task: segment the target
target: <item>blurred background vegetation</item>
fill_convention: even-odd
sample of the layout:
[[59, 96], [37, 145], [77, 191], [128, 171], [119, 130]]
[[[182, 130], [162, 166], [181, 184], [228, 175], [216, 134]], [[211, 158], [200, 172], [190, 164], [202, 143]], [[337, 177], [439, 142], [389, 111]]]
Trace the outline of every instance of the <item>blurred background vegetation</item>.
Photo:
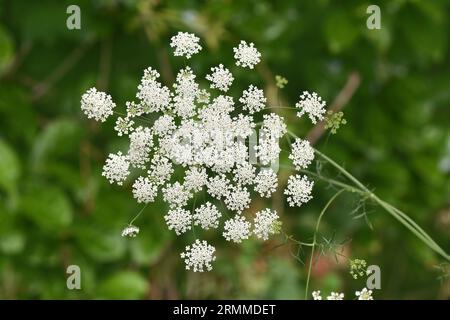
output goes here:
[[[316, 91], [330, 103], [350, 85], [353, 91], [343, 110], [348, 123], [335, 135], [324, 135], [316, 144], [319, 149], [342, 164], [383, 198], [408, 213], [448, 252], [450, 248], [450, 2], [446, 0], [334, 1], [328, 0], [186, 1], [128, 0], [76, 1], [81, 9], [81, 30], [68, 30], [66, 8], [75, 1], [10, 1], [0, 0], [0, 299], [103, 298], [274, 298], [303, 299], [307, 267], [292, 256], [296, 248], [286, 245], [273, 249], [284, 241], [281, 235], [264, 244], [251, 240], [235, 246], [225, 242], [214, 232], [205, 236], [216, 244], [218, 257], [212, 273], [198, 274], [186, 271], [178, 253], [192, 240], [192, 234], [177, 238], [166, 229], [162, 215], [168, 210], [162, 202], [151, 203], [137, 222], [142, 232], [134, 239], [121, 238], [120, 231], [141, 207], [132, 198], [129, 184], [122, 188], [110, 186], [101, 175], [101, 168], [108, 152], [126, 149], [126, 139], [114, 136], [112, 119], [102, 125], [87, 120], [80, 112], [80, 95], [91, 86], [108, 91], [121, 109], [134, 95], [143, 69], [149, 65], [161, 71], [164, 83], [170, 84], [184, 61], [173, 57], [169, 44], [170, 37], [180, 30], [197, 33], [206, 49], [190, 60], [198, 75], [204, 75], [210, 66], [221, 62], [231, 67], [233, 62], [232, 47], [242, 39], [254, 42], [263, 55], [263, 61], [255, 71], [243, 73], [235, 68], [235, 95], [251, 81], [267, 89], [270, 97], [275, 96], [274, 75], [283, 75], [290, 81], [280, 95], [285, 103], [294, 104], [302, 90]], [[363, 218], [357, 219], [351, 214], [359, 199], [347, 194], [333, 205], [321, 225], [320, 238], [343, 244], [341, 248], [347, 257], [364, 259], [381, 267], [383, 288], [374, 292], [375, 299], [449, 299], [450, 283], [444, 261], [381, 209], [367, 204]], [[288, 209], [281, 194], [268, 203], [256, 203], [255, 207], [272, 206], [280, 211], [286, 232], [303, 241], [311, 240], [318, 213], [334, 192], [325, 183], [316, 183], [313, 201], [299, 209]], [[348, 298], [365, 285], [364, 280], [352, 280], [345, 259], [337, 260], [331, 254], [319, 257], [313, 269], [311, 289], [344, 291]], [[66, 267], [72, 264], [80, 265], [82, 274], [82, 291], [66, 289]], [[372, 3], [381, 7], [382, 25], [381, 30], [368, 30], [366, 9]], [[282, 113], [296, 133], [306, 135], [312, 127], [285, 109]], [[297, 257], [304, 262], [310, 258], [307, 249]]]

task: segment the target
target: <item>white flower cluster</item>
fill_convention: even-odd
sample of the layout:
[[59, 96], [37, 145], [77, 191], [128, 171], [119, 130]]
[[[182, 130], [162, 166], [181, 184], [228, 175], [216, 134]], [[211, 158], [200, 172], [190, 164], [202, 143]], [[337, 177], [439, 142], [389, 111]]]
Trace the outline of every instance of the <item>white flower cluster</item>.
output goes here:
[[320, 96], [315, 92], [311, 93], [305, 90], [300, 97], [300, 101], [296, 103], [296, 108], [300, 109], [300, 111], [296, 113], [298, 117], [302, 117], [306, 113], [309, 117], [312, 123], [316, 124], [318, 120], [322, 121], [324, 119], [324, 115], [326, 111], [325, 108], [326, 102], [322, 100]]
[[139, 232], [139, 228], [135, 226], [131, 225], [130, 225], [123, 229], [122, 233], [122, 237], [136, 237]]
[[[268, 112], [262, 115], [262, 122], [255, 121], [254, 114], [265, 110], [266, 99], [262, 90], [250, 84], [242, 93], [238, 105], [233, 97], [226, 94], [235, 79], [230, 70], [219, 64], [205, 78], [210, 81], [210, 87], [220, 92], [201, 87], [192, 69], [187, 66], [179, 71], [172, 89], [159, 83], [160, 74], [150, 67], [146, 69], [137, 89], [136, 101], [126, 102], [126, 114], [117, 119], [115, 129], [119, 136], [126, 136], [129, 140], [129, 150], [125, 153], [110, 154], [103, 168], [103, 174], [110, 183], [123, 184], [133, 169], [145, 171], [132, 183], [132, 194], [138, 203], [154, 202], [159, 192], [170, 208], [164, 218], [169, 229], [180, 235], [197, 226], [205, 230], [219, 228], [222, 215], [216, 203], [222, 203], [229, 212], [229, 218], [223, 224], [223, 235], [226, 240], [238, 243], [253, 235], [262, 240], [267, 240], [269, 236], [278, 233], [281, 225], [275, 210], [265, 209], [258, 212], [251, 219], [245, 210], [249, 208], [255, 194], [269, 199], [279, 186], [276, 172], [268, 166], [278, 161], [280, 152], [279, 141], [288, 130], [282, 116]], [[92, 88], [82, 96], [81, 107], [89, 118], [104, 121], [113, 113], [114, 104], [109, 96]], [[193, 245], [187, 247], [182, 256], [185, 260], [187, 269], [198, 271], [211, 270], [215, 249], [204, 241], [197, 240]], [[310, 200], [313, 184], [304, 176], [296, 175], [290, 177], [285, 191], [290, 206], [299, 206]], [[180, 32], [170, 40], [175, 55], [190, 58], [201, 50], [198, 37], [192, 34]], [[260, 61], [260, 54], [253, 43], [242, 42], [233, 50], [237, 66], [252, 68]], [[297, 169], [305, 169], [314, 158], [313, 150], [307, 141], [297, 139], [293, 145], [291, 159]], [[313, 101], [304, 94], [310, 101], [302, 104], [304, 111], [319, 117], [320, 112], [314, 109], [315, 95]], [[191, 210], [191, 205], [199, 192], [205, 201]], [[259, 129], [258, 145], [251, 145], [250, 141], [255, 129]], [[252, 156], [256, 156], [260, 163], [251, 160]], [[155, 118], [151, 126], [144, 125]], [[125, 229], [124, 234], [131, 234], [129, 229]]]
[[[372, 291], [364, 287], [361, 291], [356, 291], [355, 293], [356, 298], [357, 296], [357, 300], [373, 300]], [[335, 292], [331, 292], [329, 296], [327, 296], [326, 300], [344, 300], [344, 293]], [[317, 291], [313, 291], [312, 294], [313, 300], [322, 300], [321, 292], [322, 291], [318, 290]]]

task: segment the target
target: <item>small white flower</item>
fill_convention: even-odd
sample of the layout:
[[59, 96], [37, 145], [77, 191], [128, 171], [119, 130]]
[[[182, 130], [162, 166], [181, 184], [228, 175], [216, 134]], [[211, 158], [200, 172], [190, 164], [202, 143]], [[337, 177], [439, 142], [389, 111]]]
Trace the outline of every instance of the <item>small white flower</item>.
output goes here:
[[132, 119], [131, 121], [129, 117], [122, 118], [124, 117], [118, 117], [114, 128], [117, 132], [118, 136], [126, 135], [133, 131], [134, 130], [133, 125], [134, 125], [134, 121]]
[[267, 99], [264, 95], [263, 90], [259, 89], [256, 87], [252, 85], [250, 85], [248, 89], [244, 91], [242, 96], [239, 100], [243, 105], [243, 109], [248, 111], [251, 114], [261, 111], [264, 107]]
[[243, 239], [248, 239], [250, 235], [250, 230], [251, 224], [246, 220], [244, 216], [240, 215], [236, 215], [235, 217], [225, 221], [224, 230], [223, 235], [227, 241], [232, 241], [236, 243], [241, 243]]
[[234, 170], [233, 171], [233, 180], [239, 184], [242, 185], [252, 184], [254, 179], [255, 175], [256, 168], [251, 164], [247, 162], [243, 162], [243, 163], [238, 164]]
[[278, 179], [276, 173], [271, 169], [261, 169], [259, 173], [257, 175], [255, 179], [255, 184], [254, 191], [258, 192], [259, 193], [261, 197], [265, 197], [268, 198], [272, 195], [271, 194], [275, 192], [278, 185]]
[[247, 42], [243, 40], [241, 40], [240, 45], [239, 43], [238, 47], [233, 48], [234, 53], [234, 57], [236, 60], [236, 64], [237, 66], [248, 67], [251, 69], [253, 69], [255, 65], [259, 63], [261, 55], [256, 48], [255, 48], [253, 43], [247, 44]]
[[328, 295], [327, 300], [343, 300], [344, 298], [344, 293], [332, 292], [331, 292], [329, 296]]
[[130, 164], [126, 155], [122, 155], [122, 152], [118, 152], [117, 154], [109, 154], [108, 158], [103, 168], [102, 176], [105, 176], [111, 184], [116, 183], [121, 186], [126, 179], [130, 172], [129, 169]]
[[167, 158], [157, 153], [151, 160], [150, 168], [148, 172], [149, 176], [155, 181], [157, 185], [161, 185], [165, 183], [171, 176], [174, 171], [171, 161]]
[[313, 291], [312, 294], [313, 300], [322, 300], [321, 291], [319, 290], [317, 291]]
[[268, 136], [274, 139], [278, 139], [282, 137], [287, 131], [287, 127], [284, 121], [284, 118], [274, 113], [270, 113], [268, 114], [264, 114], [263, 117], [263, 123], [261, 128], [263, 135]]
[[201, 190], [204, 185], [206, 185], [208, 176], [207, 177], [206, 169], [204, 168], [191, 167], [191, 168], [187, 170], [185, 175], [184, 182], [184, 187], [188, 190], [192, 191], [193, 192], [197, 192]]
[[134, 132], [130, 134], [130, 142], [128, 154], [128, 158], [130, 162], [133, 166], [138, 168], [145, 169], [145, 165], [150, 158], [150, 152], [153, 145], [153, 136], [151, 130], [148, 128], [139, 126]]
[[248, 208], [251, 201], [250, 194], [246, 187], [241, 186], [238, 186], [231, 188], [227, 195], [226, 196], [224, 201], [228, 209], [232, 211], [236, 211], [237, 213], [241, 213], [244, 209]]
[[123, 230], [121, 234], [122, 237], [136, 237], [139, 232], [139, 228], [135, 226], [131, 225], [130, 225], [123, 229]]
[[230, 71], [221, 64], [217, 67], [212, 67], [211, 69], [212, 73], [207, 75], [206, 78], [207, 80], [211, 81], [211, 83], [210, 87], [214, 89], [215, 88], [225, 92], [228, 91], [228, 90], [232, 83], [234, 79], [234, 78]]
[[134, 198], [139, 202], [137, 203], [146, 203], [153, 202], [157, 194], [157, 186], [147, 177], [139, 177], [133, 184], [132, 189], [133, 187], [133, 194]]
[[314, 158], [314, 150], [310, 145], [309, 141], [297, 138], [291, 147], [291, 153], [288, 158], [292, 160], [296, 170], [306, 169], [311, 163]]
[[164, 217], [169, 230], [174, 230], [177, 235], [179, 235], [186, 232], [186, 231], [191, 229], [192, 216], [189, 211], [181, 208], [176, 208], [178, 209], [173, 209], [168, 212]]
[[81, 102], [81, 108], [90, 120], [92, 118], [98, 121], [104, 122], [109, 116], [113, 114], [113, 110], [116, 105], [112, 100], [111, 96], [103, 92], [99, 91], [98, 92], [96, 88], [92, 88], [82, 95]]
[[218, 220], [221, 216], [221, 214], [216, 207], [209, 202], [207, 202], [194, 210], [196, 211], [193, 216], [194, 221], [194, 225], [200, 225], [203, 229], [207, 230], [211, 228], [217, 228], [219, 225], [219, 220]]
[[212, 267], [211, 263], [216, 260], [214, 253], [216, 249], [205, 241], [201, 241], [197, 239], [191, 246], [187, 246], [184, 252], [180, 254], [186, 265], [186, 270], [191, 270], [191, 269], [195, 272], [204, 272], [206, 267], [206, 271], [211, 271]]
[[169, 106], [170, 102], [170, 90], [166, 87], [162, 85], [155, 79], [159, 78], [159, 73], [155, 70], [149, 68], [144, 71], [144, 75], [141, 80], [141, 82], [138, 87], [138, 91], [136, 97], [141, 100], [142, 104], [142, 109], [143, 113], [156, 112], [165, 110]]
[[226, 177], [225, 175], [217, 175], [209, 178], [207, 184], [208, 193], [213, 197], [219, 200], [222, 198], [227, 196], [229, 192], [230, 186], [230, 182]]
[[192, 194], [187, 190], [177, 181], [171, 185], [169, 184], [164, 188], [163, 189], [163, 195], [164, 201], [168, 203], [172, 209], [173, 208], [181, 207], [187, 204], [188, 200], [191, 198]]
[[298, 117], [302, 117], [306, 112], [313, 124], [317, 124], [317, 120], [323, 120], [325, 112], [326, 112], [325, 108], [326, 102], [321, 100], [323, 99], [314, 92], [312, 94], [305, 90], [300, 96], [300, 101], [296, 103], [295, 107], [301, 110], [297, 114]]
[[177, 56], [184, 56], [189, 59], [194, 54], [198, 53], [202, 48], [199, 44], [199, 38], [192, 33], [182, 32], [178, 32], [178, 34], [172, 37], [171, 40], [170, 47], [175, 48], [174, 55]]
[[278, 219], [279, 217], [275, 210], [271, 210], [268, 208], [260, 211], [256, 213], [254, 220], [254, 226], [253, 233], [259, 238], [265, 241], [269, 238], [269, 235], [278, 233], [279, 222]]
[[283, 193], [288, 196], [287, 200], [290, 207], [296, 206], [298, 207], [312, 199], [311, 193], [314, 183], [313, 181], [309, 181], [306, 176], [296, 175], [291, 175], [288, 179], [287, 187]]
[[358, 298], [358, 300], [373, 300], [372, 291], [373, 290], [368, 290], [368, 289], [364, 287], [361, 291], [356, 291], [355, 294]]
[[163, 137], [167, 135], [172, 133], [176, 128], [175, 122], [174, 121], [174, 117], [166, 114], [161, 116], [154, 122], [153, 127], [154, 128], [152, 128], [155, 134], [159, 136], [159, 137]]

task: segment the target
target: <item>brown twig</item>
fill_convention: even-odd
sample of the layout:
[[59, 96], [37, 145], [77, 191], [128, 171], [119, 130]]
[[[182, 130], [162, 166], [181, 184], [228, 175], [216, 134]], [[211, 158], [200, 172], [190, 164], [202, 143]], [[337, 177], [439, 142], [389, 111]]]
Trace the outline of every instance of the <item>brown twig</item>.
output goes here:
[[[348, 102], [352, 97], [359, 86], [361, 81], [360, 76], [358, 72], [352, 72], [348, 77], [347, 81], [345, 85], [336, 97], [330, 107], [329, 110], [336, 112], [340, 111]], [[318, 141], [325, 131], [325, 122], [321, 121], [314, 126], [310, 131], [307, 136], [307, 140], [313, 145]]]

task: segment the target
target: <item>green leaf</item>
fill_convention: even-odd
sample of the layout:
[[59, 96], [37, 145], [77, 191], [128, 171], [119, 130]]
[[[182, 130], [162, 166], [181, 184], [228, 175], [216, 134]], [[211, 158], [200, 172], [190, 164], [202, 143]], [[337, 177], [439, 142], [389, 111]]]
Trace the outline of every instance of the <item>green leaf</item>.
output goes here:
[[47, 185], [41, 185], [28, 188], [20, 200], [23, 213], [37, 225], [44, 230], [57, 231], [62, 228], [70, 225], [72, 221], [73, 213], [71, 205], [65, 193], [56, 187]]
[[4, 141], [0, 139], [0, 187], [9, 192], [10, 192], [16, 189], [18, 180], [20, 176], [20, 166], [19, 161], [13, 149]]
[[108, 278], [100, 285], [99, 292], [100, 297], [107, 299], [139, 299], [143, 297], [149, 288], [149, 284], [147, 280], [143, 277], [137, 273], [129, 271], [122, 271], [113, 275]]

